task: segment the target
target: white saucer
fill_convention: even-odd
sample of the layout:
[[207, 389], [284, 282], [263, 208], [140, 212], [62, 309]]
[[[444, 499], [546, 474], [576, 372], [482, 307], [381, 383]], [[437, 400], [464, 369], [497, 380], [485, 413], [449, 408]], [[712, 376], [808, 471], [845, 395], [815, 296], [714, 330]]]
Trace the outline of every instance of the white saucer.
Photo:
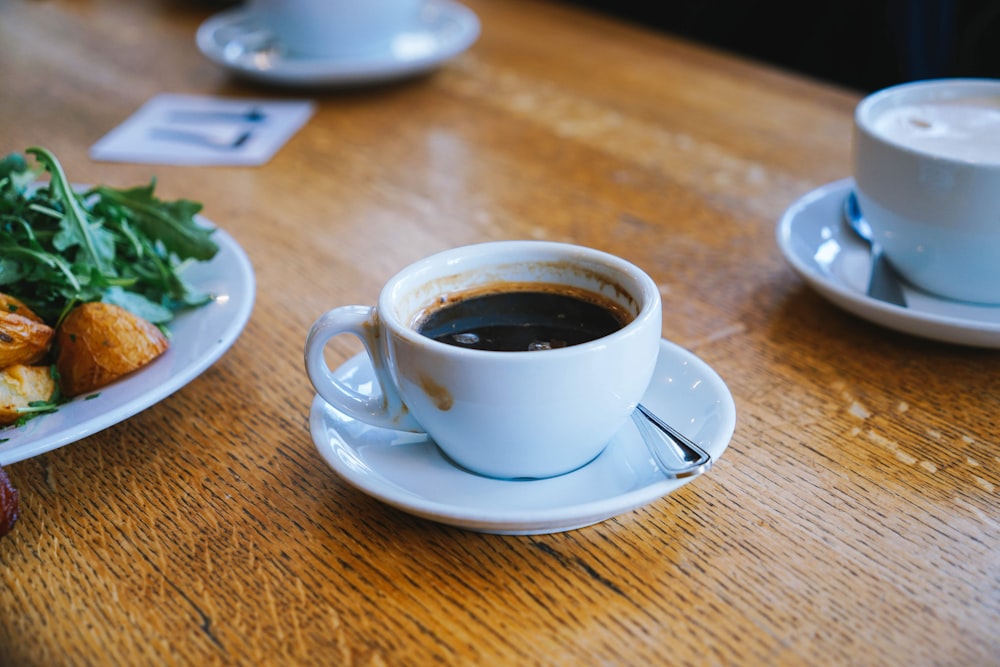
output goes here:
[[842, 220], [841, 212], [843, 200], [854, 185], [853, 179], [848, 178], [828, 184], [809, 193], [794, 203], [781, 218], [776, 231], [778, 245], [794, 269], [818, 292], [835, 304], [854, 314], [891, 329], [918, 336], [949, 343], [981, 347], [1000, 348], [1000, 306], [989, 306], [953, 301], [931, 294], [909, 284], [903, 285], [907, 308], [870, 298], [866, 293], [869, 274], [870, 254], [868, 245], [853, 234]]
[[379, 83], [425, 73], [469, 48], [477, 40], [481, 24], [473, 11], [451, 0], [428, 0], [416, 24], [396, 37], [385, 52], [353, 57], [323, 59], [295, 57], [283, 53], [280, 47], [244, 50], [236, 40], [239, 36], [256, 30], [252, 14], [244, 7], [225, 11], [209, 18], [197, 30], [196, 43], [206, 57], [240, 76], [266, 83], [292, 86], [343, 85]]
[[[569, 530], [596, 523], [646, 504], [695, 479], [669, 480], [663, 477], [630, 421], [594, 461], [575, 471], [555, 478], [527, 481], [498, 480], [473, 474], [450, 463], [427, 436], [373, 427], [341, 414], [317, 396], [313, 401], [310, 419], [311, 434], [320, 453], [339, 475], [356, 488], [392, 506], [418, 516], [475, 531], [503, 534], [538, 534]], [[735, 427], [735, 404], [726, 385], [712, 368], [688, 351], [662, 340], [656, 370], [642, 403], [704, 447], [716, 462], [727, 448]], [[371, 388], [372, 370], [366, 354], [351, 358], [334, 373], [339, 380], [352, 387]]]

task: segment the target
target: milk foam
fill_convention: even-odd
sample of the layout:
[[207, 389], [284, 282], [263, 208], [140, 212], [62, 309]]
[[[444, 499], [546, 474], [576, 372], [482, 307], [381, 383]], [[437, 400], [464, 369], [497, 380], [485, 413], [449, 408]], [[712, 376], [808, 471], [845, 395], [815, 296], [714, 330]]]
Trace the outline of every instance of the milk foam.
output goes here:
[[873, 123], [874, 131], [892, 142], [924, 152], [947, 158], [979, 163], [1000, 163], [1000, 96], [982, 96], [943, 101], [932, 101], [895, 107], [885, 110]]

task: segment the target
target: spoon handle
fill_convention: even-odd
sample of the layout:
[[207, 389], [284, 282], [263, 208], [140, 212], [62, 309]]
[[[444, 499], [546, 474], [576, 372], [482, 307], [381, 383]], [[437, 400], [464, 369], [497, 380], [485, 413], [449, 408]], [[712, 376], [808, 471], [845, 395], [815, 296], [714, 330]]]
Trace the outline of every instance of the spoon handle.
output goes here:
[[169, 128], [152, 128], [149, 135], [156, 139], [168, 141], [187, 143], [220, 150], [237, 150], [251, 138], [252, 130], [245, 130], [232, 138], [221, 138], [212, 134], [189, 130]]
[[843, 214], [850, 228], [861, 238], [869, 243], [871, 255], [869, 283], [866, 292], [868, 296], [902, 307], [907, 307], [906, 299], [901, 287], [900, 280], [893, 267], [883, 254], [881, 246], [875, 239], [869, 224], [863, 216], [855, 194], [852, 190], [845, 199], [843, 206]]
[[711, 456], [696, 443], [660, 419], [643, 405], [638, 404], [632, 416], [647, 447], [664, 475], [672, 479], [681, 479], [698, 475], [709, 469], [713, 462]]

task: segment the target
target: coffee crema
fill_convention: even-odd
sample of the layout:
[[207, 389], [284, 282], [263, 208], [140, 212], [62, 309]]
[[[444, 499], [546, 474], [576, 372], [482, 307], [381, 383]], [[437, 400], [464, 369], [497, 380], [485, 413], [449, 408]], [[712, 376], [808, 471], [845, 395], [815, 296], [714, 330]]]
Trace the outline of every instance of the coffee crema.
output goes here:
[[479, 350], [502, 351], [538, 351], [562, 348], [595, 340], [621, 329], [633, 319], [632, 314], [610, 299], [588, 290], [553, 284], [520, 283], [499, 288], [478, 289], [449, 296], [418, 315], [414, 328], [422, 335], [453, 346]]
[[946, 100], [929, 101], [892, 107], [880, 113], [872, 124], [873, 130], [883, 137], [899, 145], [946, 158], [982, 163], [1000, 163], [1000, 96], [970, 96]]

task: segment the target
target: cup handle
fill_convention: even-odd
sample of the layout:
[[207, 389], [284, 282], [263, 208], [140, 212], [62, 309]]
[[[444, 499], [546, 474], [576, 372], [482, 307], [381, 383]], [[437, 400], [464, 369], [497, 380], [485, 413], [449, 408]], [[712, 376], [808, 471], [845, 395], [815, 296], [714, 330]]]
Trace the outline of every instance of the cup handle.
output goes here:
[[[350, 416], [365, 423], [389, 429], [416, 432], [424, 432], [411, 415], [400, 397], [388, 368], [385, 349], [381, 341], [381, 333], [375, 308], [363, 306], [343, 306], [327, 312], [314, 323], [308, 333], [305, 350], [306, 370], [315, 389], [328, 404]], [[379, 393], [370, 395], [360, 393], [337, 379], [325, 360], [324, 351], [327, 341], [340, 334], [354, 335], [361, 341], [372, 364]]]

